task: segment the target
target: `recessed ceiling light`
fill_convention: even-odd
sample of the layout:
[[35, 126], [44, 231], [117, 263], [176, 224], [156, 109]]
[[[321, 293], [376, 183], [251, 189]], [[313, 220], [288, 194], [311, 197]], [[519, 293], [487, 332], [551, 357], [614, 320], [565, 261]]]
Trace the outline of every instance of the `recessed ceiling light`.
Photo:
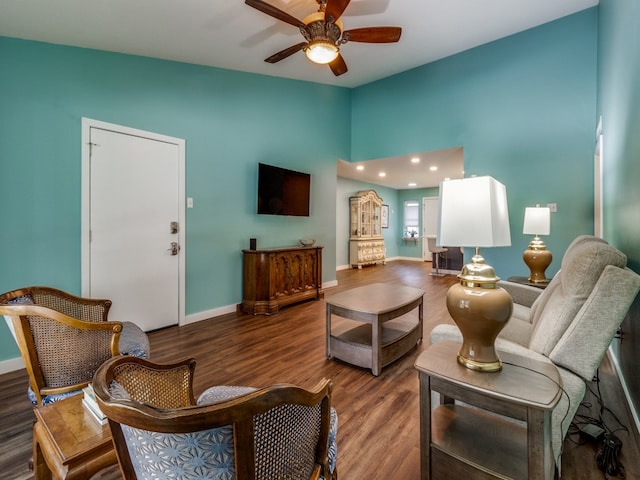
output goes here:
[[380, 177], [385, 177], [386, 175], [386, 173], [385, 172], [381, 172], [377, 175]]
[[413, 183], [409, 183], [408, 186], [410, 187], [414, 187], [418, 184], [411, 182]]
[[364, 165], [357, 165], [356, 169], [359, 171], [365, 170], [364, 169]]
[[430, 166], [429, 170], [432, 171], [437, 171], [438, 169], [438, 167], [436, 166]]
[[416, 164], [420, 162], [420, 158], [416, 157], [413, 157], [411, 160], [412, 163]]

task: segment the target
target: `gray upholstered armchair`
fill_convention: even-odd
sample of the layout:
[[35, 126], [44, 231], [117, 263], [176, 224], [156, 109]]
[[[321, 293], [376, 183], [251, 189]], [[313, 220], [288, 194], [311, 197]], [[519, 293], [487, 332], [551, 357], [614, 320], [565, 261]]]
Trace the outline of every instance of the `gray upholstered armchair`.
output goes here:
[[82, 298], [51, 287], [34, 286], [11, 291], [0, 295], [0, 315], [4, 315], [6, 322], [18, 345], [28, 373], [30, 382], [28, 395], [34, 406], [41, 406], [78, 393], [91, 381], [94, 373], [102, 362], [113, 355], [124, 354], [147, 357], [149, 353], [149, 342], [146, 334], [132, 322], [107, 322], [108, 313], [111, 306], [111, 300]]
[[276, 385], [261, 389], [228, 386], [212, 387], [203, 392], [196, 401], [192, 388], [196, 360], [188, 359], [178, 363], [163, 365], [132, 357], [115, 357], [105, 362], [94, 375], [93, 386], [100, 408], [108, 418], [121, 470], [126, 480], [162, 478], [245, 480], [337, 480], [336, 465], [337, 414], [331, 406], [332, 383], [324, 378], [312, 391], [289, 385]]
[[[563, 440], [585, 393], [585, 381], [592, 380], [614, 336], [640, 289], [640, 276], [626, 267], [626, 256], [603, 240], [592, 236], [580, 236], [571, 243], [562, 260], [561, 268], [544, 291], [534, 287], [507, 282], [499, 282], [512, 296], [514, 301], [513, 315], [496, 341], [496, 350], [510, 352], [552, 363], [558, 368], [565, 393], [552, 412], [552, 445], [556, 466], [559, 472]], [[460, 332], [455, 325], [443, 325], [435, 326], [431, 335], [431, 344], [443, 339], [461, 340]]]

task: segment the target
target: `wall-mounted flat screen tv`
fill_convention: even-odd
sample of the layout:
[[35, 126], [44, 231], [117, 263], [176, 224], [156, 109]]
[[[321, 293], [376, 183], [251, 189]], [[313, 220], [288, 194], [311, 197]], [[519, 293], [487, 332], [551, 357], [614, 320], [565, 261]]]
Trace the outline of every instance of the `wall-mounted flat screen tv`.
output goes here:
[[309, 216], [310, 192], [310, 174], [259, 163], [258, 168], [258, 201], [257, 214]]

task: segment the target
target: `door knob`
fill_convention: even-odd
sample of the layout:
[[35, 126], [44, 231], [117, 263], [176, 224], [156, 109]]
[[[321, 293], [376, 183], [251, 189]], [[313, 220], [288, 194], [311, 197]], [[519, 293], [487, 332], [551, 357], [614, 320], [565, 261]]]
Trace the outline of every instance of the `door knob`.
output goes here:
[[167, 251], [171, 252], [171, 255], [174, 256], [179, 254], [180, 248], [179, 244], [176, 242], [171, 242], [171, 246], [170, 247]]

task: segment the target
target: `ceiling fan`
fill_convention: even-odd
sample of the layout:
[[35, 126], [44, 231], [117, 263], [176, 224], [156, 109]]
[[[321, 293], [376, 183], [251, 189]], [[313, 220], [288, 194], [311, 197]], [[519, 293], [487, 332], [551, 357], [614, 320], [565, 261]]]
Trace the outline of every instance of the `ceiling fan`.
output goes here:
[[340, 52], [340, 46], [350, 41], [354, 42], [375, 43], [390, 43], [398, 41], [403, 30], [399, 27], [367, 27], [348, 30], [344, 30], [340, 17], [349, 4], [351, 0], [316, 0], [319, 5], [318, 11], [309, 15], [301, 21], [280, 9], [261, 0], [245, 0], [246, 4], [277, 19], [299, 28], [300, 32], [306, 40], [280, 51], [264, 60], [269, 63], [276, 63], [303, 49], [308, 59], [316, 63], [328, 64], [334, 75], [338, 76], [347, 72], [347, 66]]

